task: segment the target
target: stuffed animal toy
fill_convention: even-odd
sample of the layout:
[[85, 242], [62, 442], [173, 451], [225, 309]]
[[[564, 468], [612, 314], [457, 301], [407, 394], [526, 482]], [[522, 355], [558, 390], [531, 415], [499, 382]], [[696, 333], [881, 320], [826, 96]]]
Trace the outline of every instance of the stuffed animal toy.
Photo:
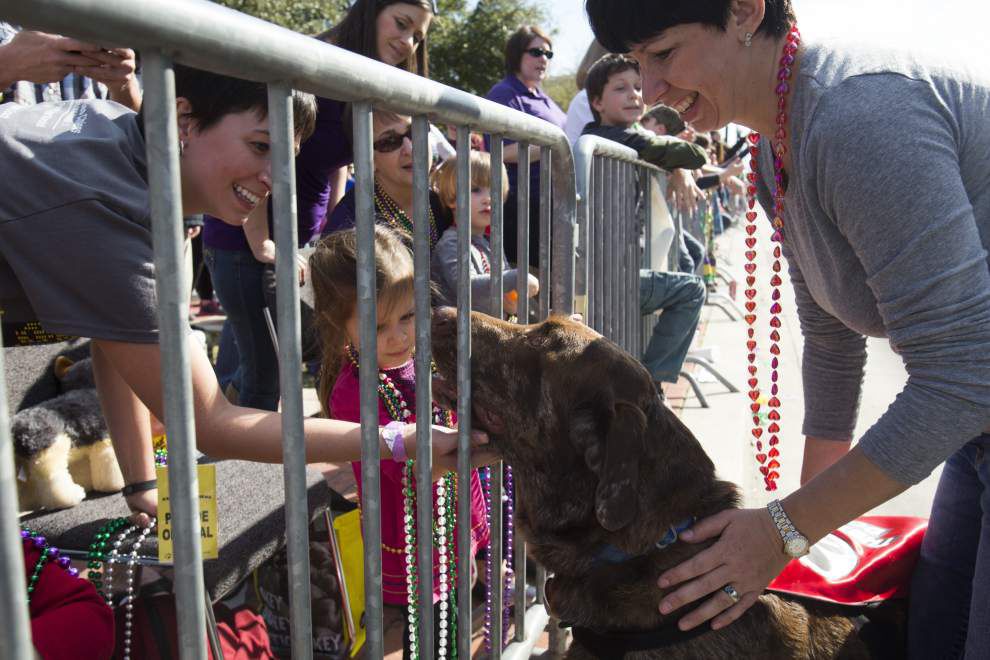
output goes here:
[[87, 491], [114, 492], [121, 490], [124, 483], [102, 413], [93, 375], [91, 360], [87, 358], [75, 363], [61, 355], [55, 362], [55, 375], [61, 382], [63, 394], [20, 411], [12, 418], [11, 431], [15, 449], [20, 510], [68, 508], [79, 504], [85, 497]]

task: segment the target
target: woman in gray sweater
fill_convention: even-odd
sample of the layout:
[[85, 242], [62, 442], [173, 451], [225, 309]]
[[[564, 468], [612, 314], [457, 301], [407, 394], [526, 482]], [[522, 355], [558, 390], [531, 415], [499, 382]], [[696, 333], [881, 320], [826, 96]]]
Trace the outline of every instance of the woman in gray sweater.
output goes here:
[[[629, 52], [640, 62], [645, 100], [670, 105], [699, 130], [708, 131], [735, 122], [759, 131], [756, 191], [768, 216], [782, 219], [780, 243], [795, 290], [804, 341], [805, 449], [801, 487], [768, 509], [728, 511], [697, 523], [688, 540], [719, 539], [708, 549], [660, 578], [665, 613], [701, 598], [700, 604], [681, 619], [682, 629], [709, 621], [718, 629], [738, 618], [791, 558], [828, 533], [919, 482], [941, 463], [946, 462], [913, 584], [909, 647], [912, 657], [990, 657], [990, 458], [990, 339], [990, 121], [990, 74], [871, 48], [836, 47], [800, 41], [790, 0], [726, 0], [703, 3], [587, 0], [586, 5], [596, 37], [611, 52]], [[865, 358], [865, 336], [887, 337], [908, 368], [908, 383], [879, 421], [851, 446]]]

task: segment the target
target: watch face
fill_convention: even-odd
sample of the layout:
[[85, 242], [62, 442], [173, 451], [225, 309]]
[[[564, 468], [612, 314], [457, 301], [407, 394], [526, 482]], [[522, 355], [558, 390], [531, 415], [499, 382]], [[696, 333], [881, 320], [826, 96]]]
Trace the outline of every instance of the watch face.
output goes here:
[[800, 535], [789, 538], [785, 542], [784, 547], [785, 553], [792, 557], [801, 557], [808, 553], [809, 549], [809, 545], [807, 539]]

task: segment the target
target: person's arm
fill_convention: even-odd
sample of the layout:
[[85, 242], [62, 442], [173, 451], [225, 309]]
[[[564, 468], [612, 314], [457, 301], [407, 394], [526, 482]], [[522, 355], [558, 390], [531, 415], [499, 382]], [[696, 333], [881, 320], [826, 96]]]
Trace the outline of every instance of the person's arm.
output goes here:
[[[513, 143], [505, 145], [503, 149], [503, 162], [508, 163], [518, 163], [519, 159], [518, 144], [514, 142]], [[529, 151], [530, 157], [530, 163], [540, 162], [540, 149], [538, 146], [530, 145]]]
[[343, 166], [331, 171], [329, 175], [329, 179], [331, 190], [326, 212], [326, 217], [329, 218], [340, 201], [344, 197], [348, 175], [348, 166]]
[[0, 46], [0, 89], [6, 89], [17, 81], [24, 80], [34, 83], [46, 83], [58, 81], [80, 68], [91, 67], [99, 64], [90, 54], [99, 51], [99, 47], [89, 43], [62, 36], [29, 30], [21, 30], [8, 43]]
[[[195, 340], [189, 338], [189, 353], [197, 448], [215, 459], [236, 459], [277, 464], [283, 459], [281, 417], [280, 413], [239, 407], [229, 403], [219, 388], [214, 371], [205, 353]], [[103, 340], [92, 341], [123, 379], [157, 418], [163, 419], [162, 356], [159, 344], [142, 344]], [[340, 462], [361, 460], [361, 428], [359, 424], [334, 420], [306, 418], [304, 424], [306, 462]], [[449, 470], [456, 469], [457, 431], [433, 426], [433, 463]], [[133, 471], [133, 465], [143, 465], [135, 456], [145, 451], [144, 447], [128, 438], [117, 438], [114, 445], [127, 483], [142, 481], [143, 473]], [[415, 427], [409, 424], [404, 431], [406, 454], [415, 455]], [[486, 452], [473, 451], [472, 461], [479, 464], [492, 461]], [[476, 448], [487, 441], [483, 433], [473, 433], [472, 442]], [[382, 457], [389, 457], [388, 449], [380, 438], [379, 444]]]
[[268, 202], [258, 205], [249, 215], [243, 226], [244, 234], [254, 258], [261, 263], [274, 264], [276, 256], [276, 246], [269, 234], [268, 215]]
[[[848, 80], [820, 100], [816, 116], [824, 118], [808, 133], [803, 161], [816, 164], [814, 187], [823, 207], [854, 251], [893, 349], [903, 358], [908, 374], [908, 383], [889, 408], [850, 451], [784, 500], [782, 505], [799, 531], [813, 541], [916, 483], [989, 423], [990, 411], [990, 274], [973, 210], [962, 177], [956, 131], [928, 84], [895, 76], [872, 76]], [[731, 583], [744, 598], [735, 606], [718, 592], [681, 621], [684, 628], [712, 619], [718, 628], [739, 617], [786, 562], [766, 510], [724, 512], [695, 526], [694, 541], [721, 534], [717, 543], [660, 578], [672, 584], [691, 579], [663, 601], [675, 608]], [[877, 94], [901, 99], [881, 115], [862, 111]], [[811, 408], [805, 422], [805, 434], [818, 437], [816, 414]], [[901, 148], [903, 134], [919, 137], [909, 150]]]

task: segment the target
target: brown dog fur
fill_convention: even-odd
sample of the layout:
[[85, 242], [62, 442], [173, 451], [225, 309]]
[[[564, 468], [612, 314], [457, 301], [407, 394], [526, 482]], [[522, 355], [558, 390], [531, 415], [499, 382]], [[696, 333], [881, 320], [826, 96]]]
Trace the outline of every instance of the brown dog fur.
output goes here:
[[[513, 466], [516, 489], [516, 522], [533, 557], [554, 574], [550, 598], [553, 615], [564, 621], [602, 632], [632, 632], [652, 630], [677, 620], [696, 604], [663, 616], [657, 609], [664, 592], [656, 586], [658, 575], [707, 547], [679, 542], [663, 550], [649, 550], [668, 528], [691, 516], [702, 518], [740, 503], [735, 485], [716, 478], [714, 465], [692, 434], [663, 404], [647, 371], [633, 358], [583, 325], [558, 316], [537, 325], [517, 326], [475, 312], [471, 314], [473, 426], [489, 432], [491, 449]], [[846, 617], [767, 594], [730, 626], [657, 651], [629, 653], [626, 660], [729, 658], [865, 658], [870, 656]], [[435, 398], [449, 403], [456, 395], [456, 315], [446, 307], [434, 311], [433, 344], [438, 373], [434, 383]], [[608, 543], [637, 558], [618, 564], [593, 564], [597, 550]], [[595, 657], [575, 642], [566, 657], [576, 660]]]

